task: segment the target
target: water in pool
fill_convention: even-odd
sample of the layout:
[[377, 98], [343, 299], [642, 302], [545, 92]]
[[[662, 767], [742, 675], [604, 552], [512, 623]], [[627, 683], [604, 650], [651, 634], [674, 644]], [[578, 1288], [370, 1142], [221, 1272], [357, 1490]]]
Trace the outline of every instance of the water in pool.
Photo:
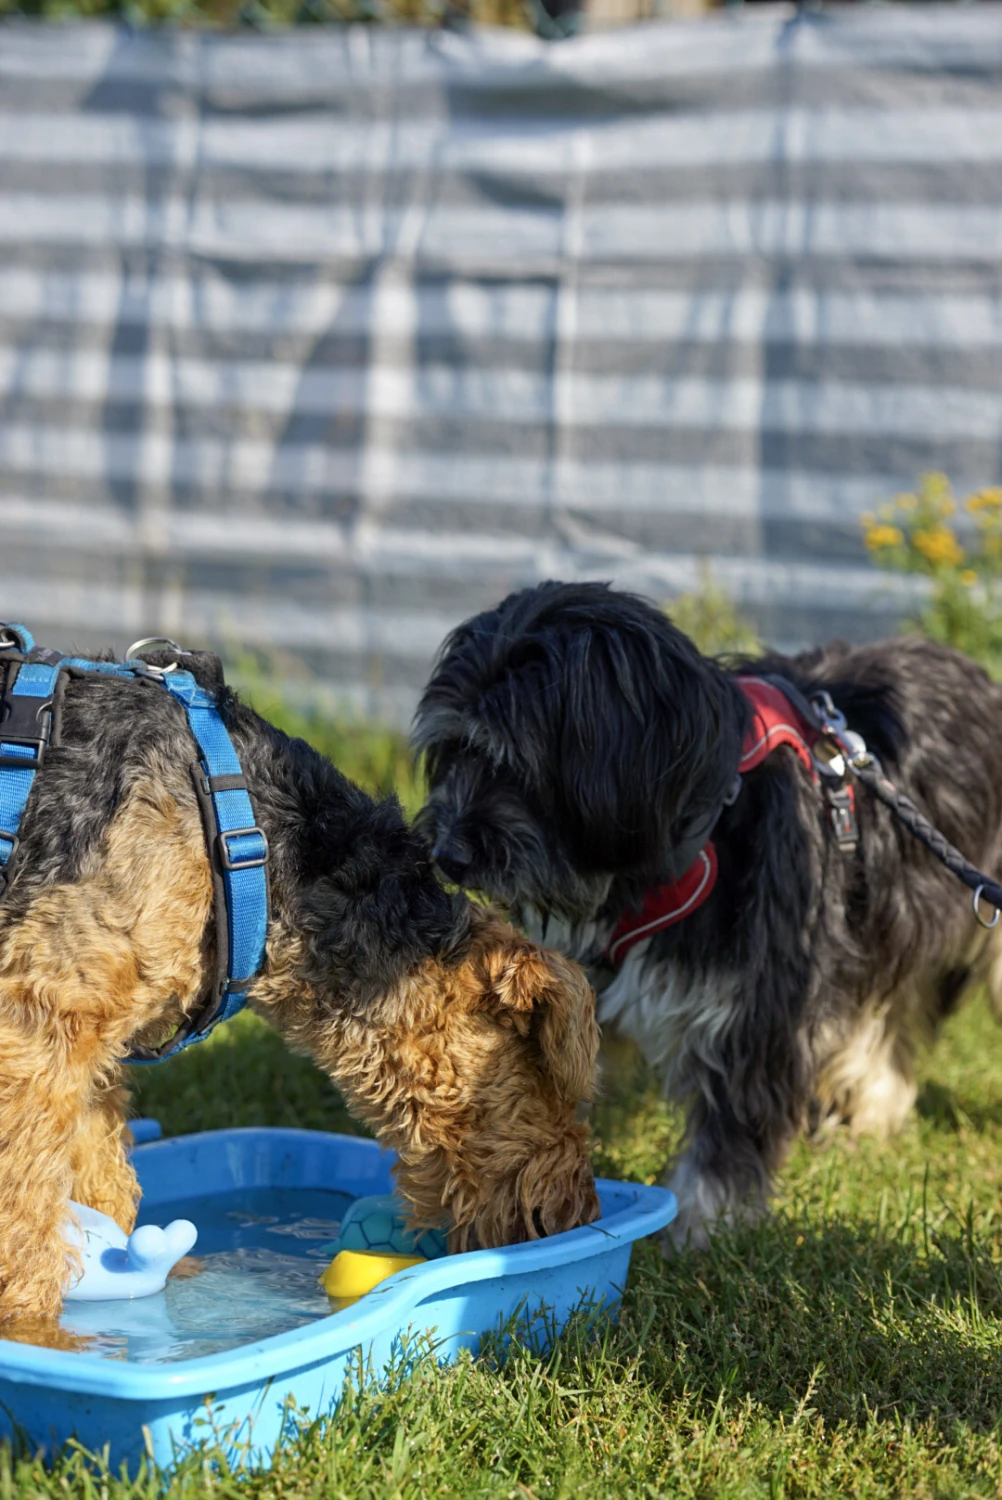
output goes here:
[[333, 1309], [317, 1279], [328, 1258], [321, 1247], [334, 1238], [351, 1197], [333, 1191], [255, 1187], [204, 1197], [192, 1197], [159, 1204], [139, 1216], [139, 1222], [165, 1224], [175, 1218], [189, 1218], [199, 1230], [193, 1255], [204, 1268], [199, 1275], [169, 1280], [163, 1292], [130, 1302], [65, 1304], [62, 1327], [80, 1337], [88, 1352], [109, 1358], [146, 1363], [172, 1362], [220, 1352], [297, 1328], [329, 1314]]

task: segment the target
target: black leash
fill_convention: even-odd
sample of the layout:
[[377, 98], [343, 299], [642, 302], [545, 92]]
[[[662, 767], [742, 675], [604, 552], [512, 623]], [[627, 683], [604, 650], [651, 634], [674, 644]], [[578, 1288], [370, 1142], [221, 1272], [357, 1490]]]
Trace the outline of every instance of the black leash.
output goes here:
[[[1002, 885], [978, 870], [925, 816], [908, 796], [895, 787], [885, 774], [878, 758], [869, 750], [861, 736], [848, 728], [844, 715], [836, 708], [827, 692], [819, 692], [808, 699], [786, 679], [770, 678], [794, 703], [808, 721], [835, 743], [848, 768], [934, 856], [973, 892], [973, 906], [976, 919], [985, 928], [995, 928], [1002, 913]], [[981, 915], [979, 903], [983, 900], [995, 909], [993, 919], [987, 922]]]
[[[995, 927], [1002, 909], [1002, 887], [970, 863], [921, 812], [910, 799], [889, 781], [876, 758], [871, 756], [869, 763], [852, 764], [852, 768], [856, 775], [913, 835], [930, 850], [938, 860], [974, 892], [974, 911], [982, 926]], [[979, 903], [982, 899], [995, 908], [994, 919], [987, 923], [980, 915]]]

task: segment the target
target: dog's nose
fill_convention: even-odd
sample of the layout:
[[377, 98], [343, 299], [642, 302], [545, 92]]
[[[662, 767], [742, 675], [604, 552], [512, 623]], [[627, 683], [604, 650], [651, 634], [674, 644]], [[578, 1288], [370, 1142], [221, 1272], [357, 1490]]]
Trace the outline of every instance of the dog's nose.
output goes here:
[[436, 843], [432, 851], [432, 857], [446, 878], [456, 883], [461, 884], [472, 862], [472, 856], [470, 850], [447, 841]]

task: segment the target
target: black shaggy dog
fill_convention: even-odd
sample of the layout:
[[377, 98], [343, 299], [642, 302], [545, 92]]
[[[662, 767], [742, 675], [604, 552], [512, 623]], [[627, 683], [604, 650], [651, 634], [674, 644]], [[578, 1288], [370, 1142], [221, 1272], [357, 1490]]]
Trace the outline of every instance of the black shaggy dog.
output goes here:
[[[708, 1226], [760, 1208], [789, 1141], [802, 1126], [842, 1120], [859, 1132], [900, 1127], [915, 1098], [913, 1055], [973, 980], [986, 981], [995, 999], [1002, 997], [1002, 949], [975, 920], [969, 893], [860, 786], [855, 787], [859, 842], [840, 848], [820, 779], [785, 745], [740, 779], [735, 774], [752, 715], [740, 678], [777, 672], [807, 696], [824, 689], [896, 783], [981, 870], [1002, 875], [1002, 690], [963, 655], [924, 640], [903, 638], [859, 648], [838, 644], [799, 656], [725, 665], [707, 659], [654, 606], [602, 585], [550, 583], [519, 593], [459, 627], [446, 643], [416, 715], [416, 744], [425, 754], [431, 792], [420, 822], [445, 875], [507, 904], [531, 930], [593, 968], [600, 988], [600, 1017], [633, 1035], [687, 1111], [687, 1140], [670, 1180], [681, 1202], [675, 1237], [701, 1242]], [[711, 835], [719, 873], [710, 897], [686, 918], [632, 947], [619, 968], [608, 963], [610, 937], [652, 889], [686, 871]]]

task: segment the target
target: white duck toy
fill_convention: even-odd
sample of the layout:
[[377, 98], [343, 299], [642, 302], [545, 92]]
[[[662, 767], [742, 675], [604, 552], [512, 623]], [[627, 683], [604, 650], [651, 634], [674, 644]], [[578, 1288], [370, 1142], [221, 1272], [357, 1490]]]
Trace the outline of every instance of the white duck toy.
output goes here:
[[83, 1273], [65, 1295], [67, 1301], [107, 1301], [149, 1296], [164, 1289], [169, 1270], [195, 1245], [197, 1231], [192, 1222], [182, 1219], [174, 1220], [164, 1229], [151, 1225], [142, 1226], [128, 1236], [111, 1218], [91, 1208], [70, 1202], [71, 1217], [67, 1225], [67, 1239], [82, 1249]]

